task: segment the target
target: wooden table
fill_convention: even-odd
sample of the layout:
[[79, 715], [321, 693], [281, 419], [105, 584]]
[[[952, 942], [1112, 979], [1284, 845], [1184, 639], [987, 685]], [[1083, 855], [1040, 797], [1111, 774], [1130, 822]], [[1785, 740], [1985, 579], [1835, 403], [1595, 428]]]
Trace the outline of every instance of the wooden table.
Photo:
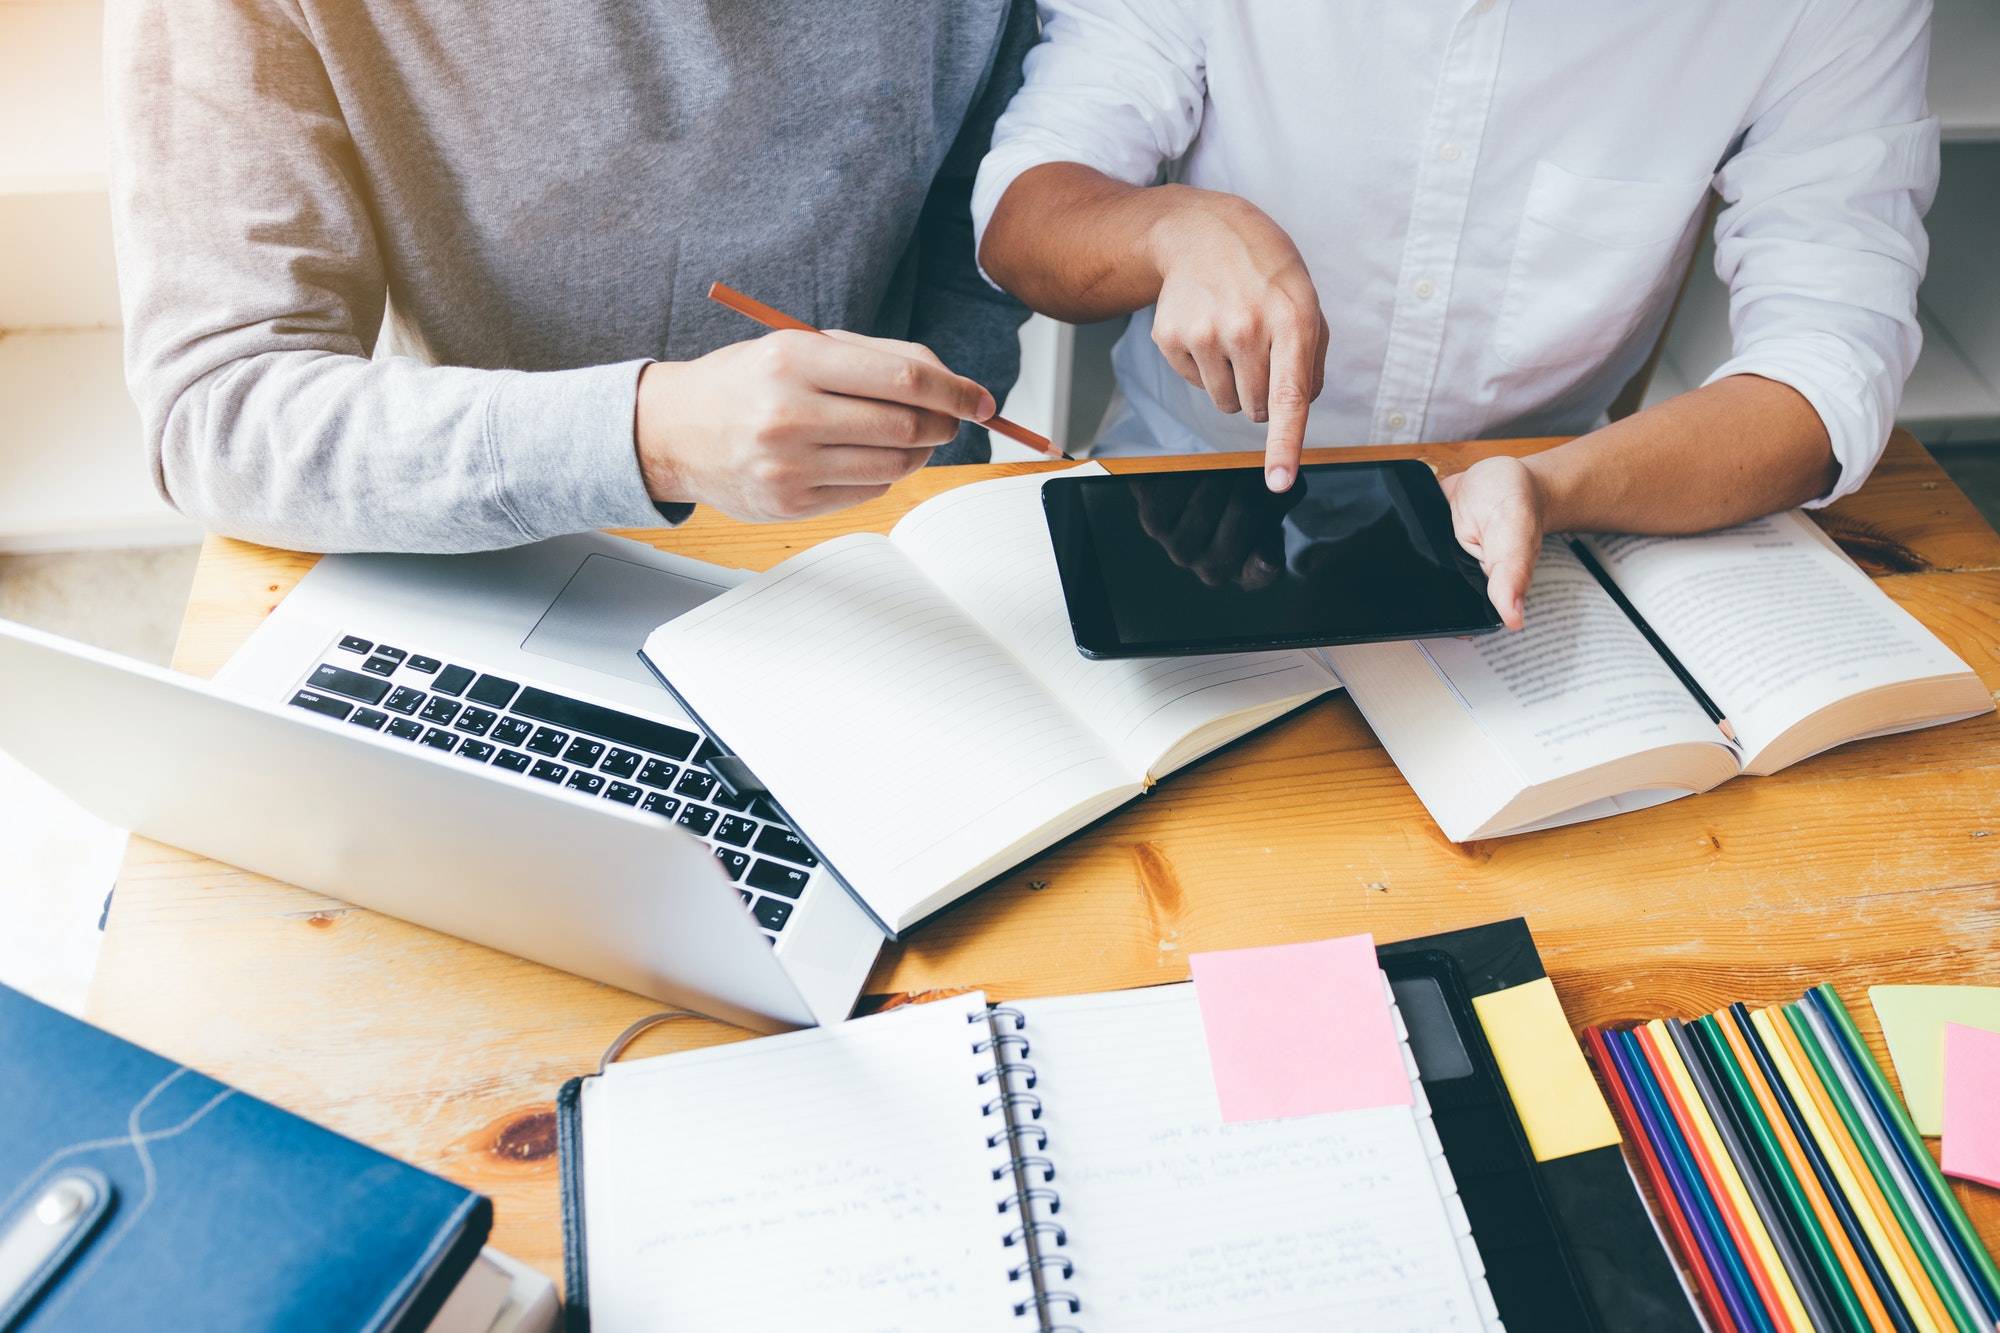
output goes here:
[[[1708, 1011], [1730, 1000], [1788, 1001], [1819, 980], [1834, 981], [1882, 1056], [1865, 986], [1882, 982], [2000, 983], [2000, 719], [1851, 744], [1780, 774], [1594, 824], [1460, 846], [1445, 841], [1345, 697], [1335, 697], [1209, 760], [1082, 837], [1024, 867], [882, 954], [863, 1003], [974, 985], [1006, 998], [1185, 979], [1189, 952], [1372, 931], [1384, 941], [1525, 914], [1572, 1021], [1577, 1025]], [[115, 896], [90, 1006], [93, 1018], [116, 1032], [495, 1197], [496, 1245], [555, 1276], [561, 1259], [553, 1096], [562, 1080], [592, 1068], [607, 1041], [655, 1003], [143, 840], [134, 840]], [[1900, 434], [1867, 488], [1819, 517], [1882, 586], [2000, 689], [2000, 539], [1916, 442]], [[211, 538], [203, 553], [175, 662], [182, 670], [212, 673], [317, 558]], [[678, 531], [632, 534], [685, 554], [757, 569], [841, 532], [886, 529], [909, 505], [959, 483], [1042, 464], [926, 470], [882, 500], [840, 515], [786, 526], [736, 525], [704, 512]], [[1342, 459], [1417, 454], [1451, 472], [1491, 452], [1529, 453], [1553, 440], [1337, 452]], [[640, 1054], [735, 1040], [741, 1031], [704, 1020], [667, 1024], [641, 1042]], [[1989, 1247], [2000, 1251], [2000, 1194], [1961, 1187]], [[1209, 455], [1199, 466], [1252, 461]]]

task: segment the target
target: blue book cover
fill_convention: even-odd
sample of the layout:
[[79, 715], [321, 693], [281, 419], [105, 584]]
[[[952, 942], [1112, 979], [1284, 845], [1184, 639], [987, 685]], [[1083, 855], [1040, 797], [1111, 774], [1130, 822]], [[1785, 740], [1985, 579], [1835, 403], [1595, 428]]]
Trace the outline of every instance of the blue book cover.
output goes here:
[[298, 1330], [412, 1330], [424, 1328], [480, 1251], [491, 1225], [490, 1201], [0, 986], [0, 1251], [61, 1211], [41, 1204], [57, 1182], [70, 1181], [88, 1199], [73, 1244], [0, 1293], [0, 1327], [29, 1331], [135, 1328]]

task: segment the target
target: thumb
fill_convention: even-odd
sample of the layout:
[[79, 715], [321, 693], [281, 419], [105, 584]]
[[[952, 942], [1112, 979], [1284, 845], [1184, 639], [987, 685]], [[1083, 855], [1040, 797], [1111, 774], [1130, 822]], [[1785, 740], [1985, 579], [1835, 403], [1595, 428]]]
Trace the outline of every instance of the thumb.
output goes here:
[[1510, 530], [1502, 534], [1488, 533], [1485, 545], [1485, 564], [1489, 575], [1488, 588], [1489, 598], [1509, 630], [1520, 630], [1524, 625], [1525, 602], [1539, 550], [1539, 542], [1530, 541], [1522, 532]]

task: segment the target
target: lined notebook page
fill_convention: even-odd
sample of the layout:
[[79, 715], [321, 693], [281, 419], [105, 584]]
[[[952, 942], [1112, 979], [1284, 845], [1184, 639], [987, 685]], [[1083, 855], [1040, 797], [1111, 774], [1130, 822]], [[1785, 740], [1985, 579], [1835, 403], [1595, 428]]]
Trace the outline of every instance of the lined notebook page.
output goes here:
[[924, 1333], [956, 1329], [1020, 1333], [1006, 1251], [992, 1171], [1007, 1162], [1006, 1150], [985, 1147], [992, 1120], [980, 1114], [991, 1088], [976, 1081], [993, 1057], [971, 1049], [987, 1027], [966, 1017], [983, 1009], [984, 996], [969, 995], [824, 1028], [613, 1067], [583, 1087], [583, 1143], [591, 1316], [598, 1333], [810, 1327], [830, 1333]]
[[[913, 509], [894, 529], [891, 537], [940, 586], [1097, 731], [1119, 755], [1131, 780], [1142, 780], [1166, 752], [1185, 735], [1218, 718], [1309, 696], [1338, 686], [1337, 678], [1309, 652], [1091, 661], [1076, 649], [1041, 500], [1042, 474], [986, 481], [952, 490]], [[1093, 463], [1060, 475], [1105, 475]]]
[[1396, 1107], [1270, 1121], [1222, 1123], [1194, 987], [1184, 984], [1109, 994], [1017, 1002], [1026, 1018], [1046, 1126], [1074, 1276], [1058, 1285], [1079, 1295], [1084, 1309], [1066, 1320], [1094, 1333], [1339, 1329], [1407, 1333], [1498, 1328], [1475, 1246], [1426, 1110]]
[[894, 928], [916, 917], [941, 889], [1035, 831], [1134, 782], [1086, 726], [928, 579], [897, 546], [876, 535], [857, 535], [822, 544], [660, 627], [647, 641], [646, 654], [727, 745], [750, 760], [760, 777], [881, 917]]

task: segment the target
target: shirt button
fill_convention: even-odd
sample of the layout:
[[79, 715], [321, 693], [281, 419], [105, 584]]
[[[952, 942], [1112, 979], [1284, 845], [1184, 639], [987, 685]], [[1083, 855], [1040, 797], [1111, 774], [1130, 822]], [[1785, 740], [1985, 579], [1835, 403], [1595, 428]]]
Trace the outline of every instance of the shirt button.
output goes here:
[[1434, 284], [1428, 279], [1421, 279], [1414, 284], [1413, 291], [1419, 298], [1427, 300], [1433, 296], [1435, 292]]
[[1462, 155], [1462, 149], [1455, 143], [1446, 143], [1439, 148], [1439, 157], [1448, 162], [1457, 161]]
[[1407, 418], [1404, 413], [1399, 411], [1390, 413], [1386, 420], [1389, 427], [1393, 430], [1401, 430], [1407, 423]]

